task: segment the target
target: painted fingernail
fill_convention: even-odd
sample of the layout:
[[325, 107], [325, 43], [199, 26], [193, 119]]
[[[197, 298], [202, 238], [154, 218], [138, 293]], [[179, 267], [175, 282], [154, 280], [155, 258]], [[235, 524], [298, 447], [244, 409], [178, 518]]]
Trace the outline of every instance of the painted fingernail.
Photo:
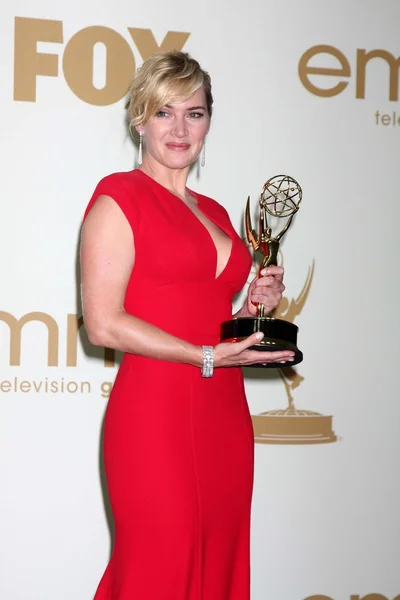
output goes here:
[[262, 332], [256, 332], [257, 333], [255, 335], [256, 339], [260, 340], [264, 337], [264, 333]]

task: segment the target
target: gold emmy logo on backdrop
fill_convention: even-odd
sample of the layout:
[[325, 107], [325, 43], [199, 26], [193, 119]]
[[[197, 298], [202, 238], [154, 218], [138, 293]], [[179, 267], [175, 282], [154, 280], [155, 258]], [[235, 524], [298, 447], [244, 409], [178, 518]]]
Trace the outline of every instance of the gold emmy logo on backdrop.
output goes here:
[[[324, 98], [336, 96], [346, 89], [353, 74], [349, 60], [339, 49], [333, 46], [323, 44], [311, 47], [304, 52], [299, 61], [298, 68], [298, 74], [301, 82], [307, 91], [314, 95]], [[400, 58], [383, 49], [375, 49], [367, 51], [363, 49], [357, 49], [355, 61], [355, 98], [363, 100], [366, 98], [367, 77], [367, 64], [374, 59], [380, 59], [372, 69], [384, 69], [383, 77], [388, 77], [388, 83], [384, 85], [384, 92], [390, 102], [397, 102], [399, 98], [399, 80]], [[376, 126], [400, 126], [400, 114], [395, 110], [389, 112], [378, 109], [373, 112], [373, 120]], [[374, 82], [368, 85], [379, 89], [380, 81]], [[372, 72], [372, 76], [376, 78], [376, 70]], [[336, 61], [335, 67], [330, 66]]]
[[[349, 60], [338, 48], [329, 45], [324, 44], [314, 46], [306, 50], [299, 60], [298, 73], [302, 84], [310, 93], [322, 97], [332, 97], [341, 93], [348, 86], [351, 75], [351, 68]], [[367, 64], [373, 59], [380, 58], [380, 62], [384, 61], [389, 68], [388, 97], [389, 101], [398, 101], [399, 95], [399, 78], [400, 58], [383, 49], [375, 49], [368, 51], [364, 49], [357, 49], [356, 54], [355, 95], [356, 99], [365, 99], [366, 95]], [[330, 55], [329, 65], [332, 65], [332, 58], [338, 62], [338, 67], [321, 66], [320, 60], [318, 65], [309, 65], [317, 55]], [[334, 78], [331, 87], [319, 87], [316, 83], [316, 77]]]
[[[255, 442], [266, 444], [308, 444], [327, 443], [336, 441], [336, 436], [332, 430], [332, 416], [325, 416], [312, 411], [296, 408], [294, 404], [293, 392], [305, 379], [293, 367], [286, 367], [278, 370], [284, 386], [288, 400], [287, 408], [272, 410], [256, 415], [252, 415]], [[306, 302], [314, 276], [314, 260], [308, 271], [307, 277], [302, 290], [298, 297], [289, 301], [287, 297], [283, 297], [274, 314], [278, 318], [283, 318], [291, 322], [300, 314]]]
[[[0, 321], [7, 325], [10, 332], [9, 366], [21, 366], [22, 329], [29, 323], [41, 323], [45, 328], [47, 335], [47, 366], [52, 367], [59, 367], [60, 343], [59, 344], [60, 331], [60, 327], [56, 320], [48, 313], [36, 311], [28, 313], [18, 319], [10, 313], [5, 311], [0, 311]], [[83, 317], [76, 314], [67, 314], [65, 325], [66, 342], [65, 351], [65, 367], [77, 367], [77, 357], [79, 330], [83, 324]], [[115, 351], [111, 349], [103, 348], [104, 364], [105, 367], [114, 367], [115, 363]]]
[[[120, 100], [126, 95], [136, 68], [136, 63], [132, 48], [126, 39], [116, 31], [106, 26], [88, 26], [75, 33], [66, 43], [62, 55], [62, 69], [68, 87], [80, 99], [90, 104], [100, 106], [110, 105]], [[14, 101], [36, 102], [37, 80], [38, 76], [59, 77], [59, 54], [38, 52], [37, 45], [43, 43], [64, 44], [63, 22], [56, 20], [15, 17], [14, 86]], [[162, 42], [158, 44], [151, 29], [127, 27], [128, 32], [143, 61], [159, 51], [174, 50], [181, 50], [191, 33], [174, 31], [168, 31]], [[105, 48], [103, 80], [94, 82], [94, 62], [95, 48], [100, 45]]]

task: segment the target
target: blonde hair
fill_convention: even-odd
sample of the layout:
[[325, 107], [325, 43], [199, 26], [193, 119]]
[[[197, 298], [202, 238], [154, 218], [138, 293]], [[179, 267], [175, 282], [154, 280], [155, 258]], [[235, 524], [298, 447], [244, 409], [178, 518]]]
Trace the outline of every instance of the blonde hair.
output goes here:
[[136, 73], [129, 91], [129, 98], [127, 107], [129, 128], [132, 134], [133, 128], [148, 121], [163, 105], [183, 102], [203, 86], [205, 92], [207, 110], [211, 118], [213, 99], [211, 89], [211, 80], [209, 74], [200, 67], [199, 63], [188, 54], [180, 51], [168, 51], [156, 54], [147, 59]]

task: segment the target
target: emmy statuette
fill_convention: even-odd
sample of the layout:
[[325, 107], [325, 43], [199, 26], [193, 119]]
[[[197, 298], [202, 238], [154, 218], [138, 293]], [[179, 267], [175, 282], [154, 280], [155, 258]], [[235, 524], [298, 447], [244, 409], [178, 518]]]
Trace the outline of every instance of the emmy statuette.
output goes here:
[[[280, 241], [291, 225], [294, 215], [298, 211], [302, 196], [302, 190], [298, 182], [290, 176], [284, 175], [276, 175], [268, 180], [264, 185], [259, 200], [259, 226], [258, 237], [252, 226], [250, 212], [250, 196], [247, 200], [245, 214], [245, 221], [247, 240], [252, 246], [254, 251], [260, 251], [264, 257], [259, 266], [258, 277], [264, 268], [278, 264], [278, 254]], [[221, 340], [234, 342], [239, 341], [256, 332], [260, 331], [264, 333], [264, 338], [251, 348], [260, 351], [271, 351], [290, 350], [295, 353], [293, 361], [288, 361], [284, 364], [280, 363], [270, 363], [250, 365], [256, 367], [279, 368], [296, 365], [303, 360], [303, 354], [297, 347], [297, 337], [298, 327], [288, 321], [270, 316], [264, 314], [264, 308], [263, 304], [257, 304], [257, 317], [234, 318], [221, 324]], [[268, 214], [275, 222], [285, 219], [283, 228], [273, 236], [268, 219]]]

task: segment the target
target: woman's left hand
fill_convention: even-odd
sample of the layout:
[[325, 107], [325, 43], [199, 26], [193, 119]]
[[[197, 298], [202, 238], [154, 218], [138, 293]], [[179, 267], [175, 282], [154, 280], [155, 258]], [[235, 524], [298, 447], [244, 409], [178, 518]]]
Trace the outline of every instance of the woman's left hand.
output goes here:
[[282, 294], [285, 289], [283, 281], [284, 268], [276, 266], [271, 266], [261, 271], [261, 277], [256, 277], [249, 286], [246, 301], [243, 307], [235, 315], [235, 317], [249, 317], [257, 315], [257, 306], [259, 303], [264, 306], [265, 314], [269, 313], [277, 307], [282, 297]]

